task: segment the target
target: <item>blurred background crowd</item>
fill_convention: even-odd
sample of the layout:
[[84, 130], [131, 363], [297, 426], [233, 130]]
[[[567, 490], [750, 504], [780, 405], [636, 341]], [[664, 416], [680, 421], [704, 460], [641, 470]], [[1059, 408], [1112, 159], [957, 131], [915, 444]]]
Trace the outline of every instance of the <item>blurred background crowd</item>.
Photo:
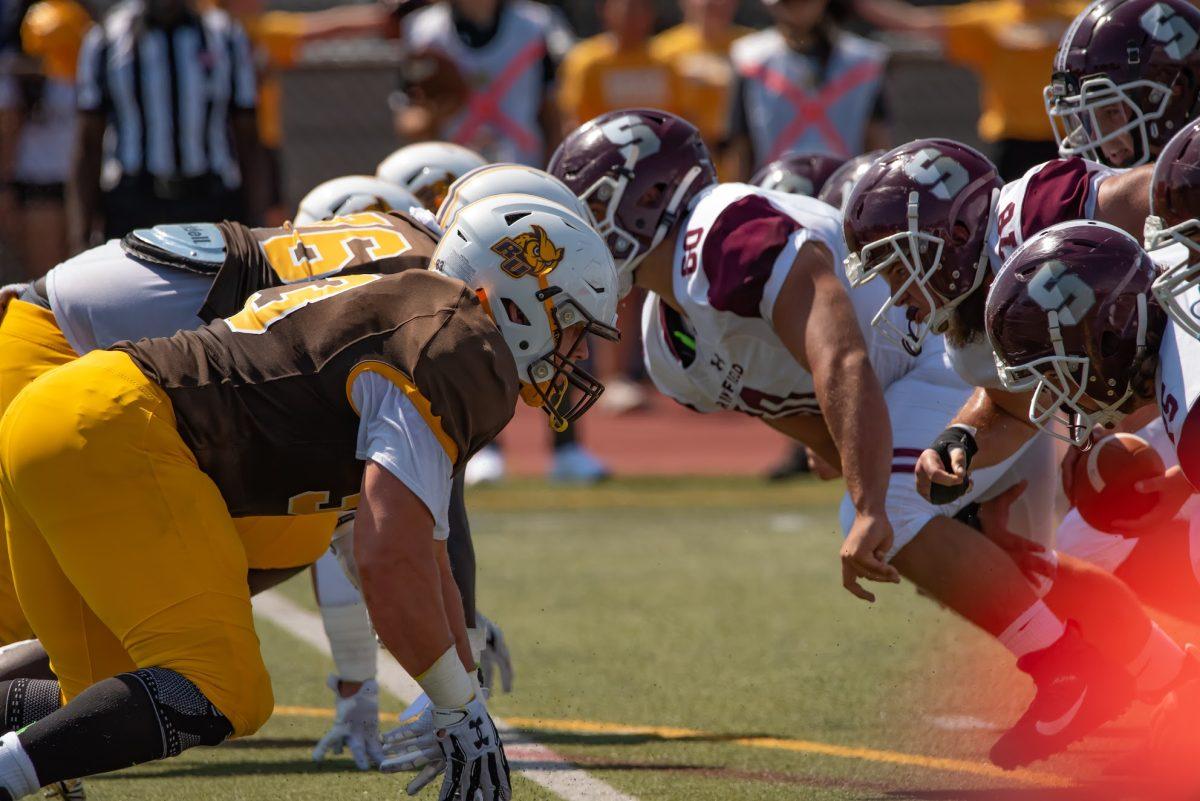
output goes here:
[[[64, 258], [133, 228], [168, 222], [234, 219], [253, 225], [277, 225], [291, 216], [299, 199], [317, 183], [342, 174], [372, 174], [380, 160], [401, 145], [427, 140], [457, 142], [492, 160], [543, 166], [562, 134], [603, 111], [644, 105], [672, 111], [696, 123], [717, 155], [723, 180], [744, 180], [788, 150], [847, 158], [922, 136], [947, 136], [980, 146], [993, 157], [1007, 180], [1056, 153], [1041, 97], [1058, 39], [1084, 3], [1077, 0], [973, 0], [945, 6], [881, 0], [440, 0], [416, 9], [412, 0], [330, 4], [322, 0], [0, 0], [0, 279], [6, 282], [34, 279]], [[623, 304], [621, 346], [596, 349], [597, 368], [608, 387], [602, 402], [613, 415], [637, 411], [648, 402], [637, 342], [639, 297]], [[567, 439], [559, 478], [602, 479], [608, 468]], [[776, 475], [807, 469], [803, 452], [785, 458]]]

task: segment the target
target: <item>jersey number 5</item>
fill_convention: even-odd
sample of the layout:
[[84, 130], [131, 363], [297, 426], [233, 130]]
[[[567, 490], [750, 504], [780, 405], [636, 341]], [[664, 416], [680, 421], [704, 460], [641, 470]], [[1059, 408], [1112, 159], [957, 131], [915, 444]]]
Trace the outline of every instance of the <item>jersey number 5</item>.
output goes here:
[[261, 247], [272, 267], [284, 283], [308, 281], [337, 273], [349, 267], [383, 259], [397, 257], [412, 249], [412, 245], [382, 214], [365, 212], [304, 225], [261, 241]]
[[335, 296], [352, 289], [378, 280], [382, 276], [374, 274], [357, 274], [323, 279], [295, 287], [279, 287], [261, 291], [250, 296], [242, 310], [223, 321], [234, 333], [264, 334], [273, 324], [303, 307]]

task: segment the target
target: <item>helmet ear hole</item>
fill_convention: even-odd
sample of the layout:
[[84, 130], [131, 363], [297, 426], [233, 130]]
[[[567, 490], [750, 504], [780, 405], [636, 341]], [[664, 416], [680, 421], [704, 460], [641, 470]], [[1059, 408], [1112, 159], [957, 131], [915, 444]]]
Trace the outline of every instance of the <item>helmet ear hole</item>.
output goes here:
[[951, 228], [950, 235], [950, 239], [953, 246], [960, 247], [966, 244], [970, 238], [970, 229], [963, 221], [955, 221]]
[[1107, 330], [1102, 333], [1100, 344], [1101, 356], [1104, 358], [1110, 358], [1117, 354], [1123, 343], [1122, 339], [1115, 331]]
[[530, 321], [515, 302], [508, 298], [502, 298], [501, 302], [507, 316], [510, 321], [515, 324], [525, 326], [531, 326]]
[[667, 190], [667, 185], [664, 181], [655, 184], [640, 196], [637, 201], [638, 206], [646, 208], [654, 208], [660, 205]]

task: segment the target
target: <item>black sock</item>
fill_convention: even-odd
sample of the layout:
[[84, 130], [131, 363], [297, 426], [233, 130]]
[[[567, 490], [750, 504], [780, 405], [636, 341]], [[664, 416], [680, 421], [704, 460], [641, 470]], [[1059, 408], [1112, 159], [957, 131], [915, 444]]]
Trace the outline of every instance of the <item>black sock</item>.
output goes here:
[[69, 704], [26, 728], [18, 736], [43, 785], [115, 770], [171, 756], [195, 745], [216, 745], [232, 734], [232, 726], [192, 683], [179, 673], [161, 668], [148, 668], [106, 679], [88, 688]]

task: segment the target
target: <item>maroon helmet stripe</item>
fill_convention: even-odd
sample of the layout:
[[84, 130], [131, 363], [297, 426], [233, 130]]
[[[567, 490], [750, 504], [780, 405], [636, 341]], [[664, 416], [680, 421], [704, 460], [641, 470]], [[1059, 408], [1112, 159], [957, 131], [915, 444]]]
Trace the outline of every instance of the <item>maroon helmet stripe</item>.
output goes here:
[[708, 301], [714, 309], [732, 312], [742, 317], [757, 318], [765, 286], [771, 274], [776, 260], [800, 225], [797, 221], [775, 208], [765, 197], [750, 195], [729, 205], [715, 220], [706, 237], [702, 252], [703, 267], [709, 282]]
[[1023, 240], [1057, 223], [1086, 218], [1086, 211], [1090, 188], [1090, 176], [1085, 161], [1079, 158], [1052, 160], [1029, 179], [1022, 202], [1021, 219], [1021, 232]]

